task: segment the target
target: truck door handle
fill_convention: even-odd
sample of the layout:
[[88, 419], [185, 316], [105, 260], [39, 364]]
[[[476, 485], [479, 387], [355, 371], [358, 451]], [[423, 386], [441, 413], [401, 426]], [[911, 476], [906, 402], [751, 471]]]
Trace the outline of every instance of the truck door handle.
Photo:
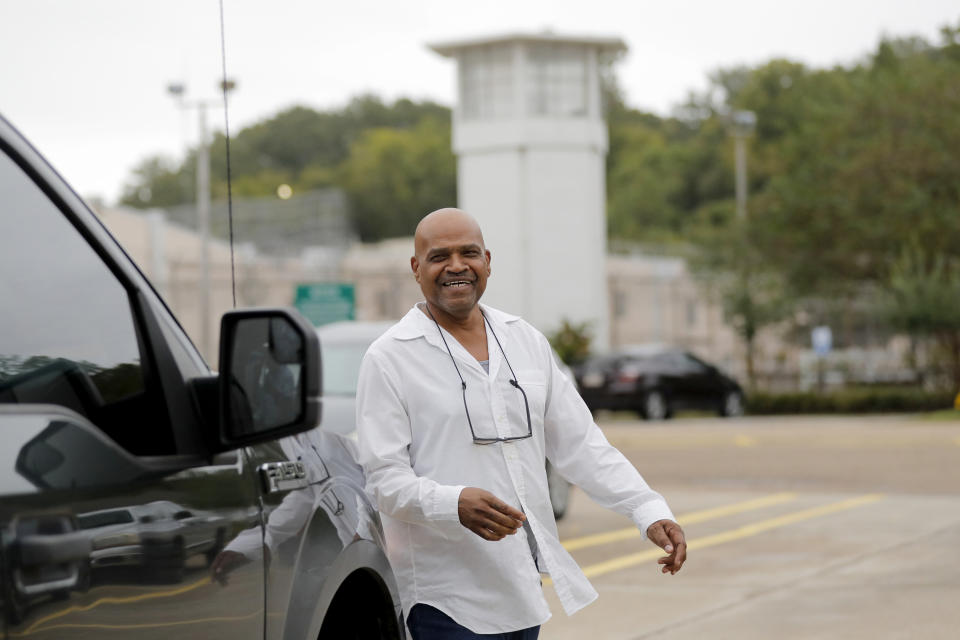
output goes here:
[[19, 537], [17, 541], [19, 546], [19, 558], [21, 566], [31, 566], [63, 563], [77, 561], [83, 561], [89, 558], [91, 550], [91, 540], [86, 534], [77, 532], [46, 535], [27, 535]]
[[299, 489], [308, 486], [307, 474], [304, 464], [300, 461], [285, 461], [283, 462], [273, 462], [261, 464], [258, 469], [265, 493], [272, 493]]

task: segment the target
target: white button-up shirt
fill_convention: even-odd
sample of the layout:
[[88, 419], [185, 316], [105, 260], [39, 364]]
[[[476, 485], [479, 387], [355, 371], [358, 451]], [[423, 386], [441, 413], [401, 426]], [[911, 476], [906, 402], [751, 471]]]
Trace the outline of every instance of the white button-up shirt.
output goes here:
[[[526, 435], [527, 423], [522, 394], [508, 382], [512, 375], [489, 329], [493, 328], [529, 402], [533, 438], [485, 445], [475, 445], [468, 426], [460, 380], [435, 323], [417, 306], [369, 347], [361, 366], [357, 396], [357, 423], [360, 456], [368, 488], [381, 512], [389, 559], [395, 572], [405, 612], [417, 603], [430, 604], [477, 634], [502, 633], [542, 624], [550, 617], [537, 569], [549, 575], [567, 615], [592, 602], [598, 594], [560, 542], [548, 492], [545, 460], [600, 504], [630, 517], [643, 533], [655, 520], [674, 518], [662, 497], [651, 489], [631, 463], [605, 439], [571, 381], [558, 369], [546, 337], [521, 319], [482, 305], [486, 317], [489, 372], [446, 330], [443, 335], [466, 383], [466, 401], [477, 438]], [[459, 523], [458, 496], [464, 487], [481, 487], [526, 514], [528, 526], [499, 541], [486, 541]], [[527, 531], [534, 536], [539, 558], [533, 559]]]

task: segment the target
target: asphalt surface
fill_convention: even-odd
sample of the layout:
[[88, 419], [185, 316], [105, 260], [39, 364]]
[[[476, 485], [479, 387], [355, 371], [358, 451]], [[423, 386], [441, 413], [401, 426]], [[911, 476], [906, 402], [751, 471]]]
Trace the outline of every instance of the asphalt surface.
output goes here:
[[596, 603], [567, 618], [550, 586], [544, 587], [554, 615], [541, 632], [545, 640], [594, 638], [600, 640], [734, 638], [959, 638], [960, 629], [960, 421], [932, 421], [913, 416], [804, 417], [721, 419], [704, 418], [678, 419], [656, 424], [600, 418], [605, 434], [641, 471], [650, 484], [665, 495], [685, 530], [691, 549], [687, 564], [676, 576], [660, 575], [655, 559], [662, 554], [632, 531], [626, 518], [600, 508], [577, 490], [567, 517], [561, 523], [561, 537], [601, 595]]

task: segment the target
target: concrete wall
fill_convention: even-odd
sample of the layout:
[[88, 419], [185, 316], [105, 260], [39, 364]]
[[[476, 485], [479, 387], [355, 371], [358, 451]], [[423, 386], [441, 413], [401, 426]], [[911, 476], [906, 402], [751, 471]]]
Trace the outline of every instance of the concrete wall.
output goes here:
[[716, 300], [711, 300], [705, 291], [691, 277], [683, 260], [679, 258], [638, 255], [608, 257], [606, 264], [606, 280], [609, 290], [611, 343], [615, 346], [648, 343], [674, 344], [681, 345], [724, 369], [736, 372], [742, 371], [743, 349], [734, 331], [724, 321], [721, 307]]
[[[585, 293], [598, 299], [597, 290], [602, 288], [604, 303], [609, 297], [609, 308], [604, 310], [610, 324], [601, 328], [614, 346], [655, 342], [681, 345], [725, 368], [739, 374], [742, 370], [742, 347], [732, 329], [724, 323], [720, 306], [707, 298], [690, 276], [681, 259], [644, 256], [610, 256], [602, 258], [604, 268], [593, 274], [576, 273], [577, 278], [592, 274], [601, 283], [584, 292], [565, 291], [564, 285], [569, 283], [568, 271], [584, 269], [576, 253], [577, 240], [569, 240], [549, 248], [556, 253], [545, 273], [554, 274], [555, 281], [525, 287], [526, 295], [538, 298], [540, 311], [553, 307], [553, 317], [531, 316], [525, 308], [523, 298], [509, 299], [504, 294], [516, 278], [500, 255], [496, 240], [486, 240], [491, 249], [493, 270], [483, 302], [519, 314], [547, 334], [569, 315], [561, 305], [574, 299], [574, 294]], [[369, 245], [355, 245], [348, 252], [341, 266], [341, 279], [355, 284], [358, 320], [397, 320], [423, 297], [408, 265], [413, 251], [413, 238], [402, 238]], [[551, 227], [563, 227], [562, 221], [554, 221]], [[603, 347], [595, 342], [595, 350], [602, 351]]]
[[[587, 274], [582, 257], [582, 241], [562, 217], [552, 216], [548, 207], [536, 209], [528, 219], [551, 230], [551, 234], [506, 234], [503, 243], [523, 238], [543, 245], [521, 254], [547, 256], [538, 272], [547, 276], [524, 283], [523, 295], [512, 300], [504, 295], [517, 283], [520, 266], [511, 266], [498, 234], [486, 237], [493, 256], [493, 273], [483, 302], [520, 314], [548, 334], [565, 317], [580, 321], [582, 317], [570, 314], [564, 306], [574, 299], [585, 305], [603, 304], [610, 323], [602, 327], [613, 347], [654, 342], [681, 345], [745, 381], [743, 343], [723, 318], [721, 304], [703, 286], [694, 281], [682, 259], [639, 254], [602, 256], [602, 269]], [[354, 283], [357, 320], [397, 320], [423, 297], [409, 267], [413, 238], [400, 238], [369, 245], [355, 244], [342, 254], [279, 259], [260, 255], [248, 244], [236, 250], [237, 306], [291, 306], [297, 282], [336, 281]], [[113, 209], [98, 214], [163, 296], [198, 348], [201, 342], [200, 238], [191, 231], [168, 222], [162, 213]], [[856, 382], [908, 382], [915, 373], [904, 365], [910, 346], [906, 338], [895, 338], [880, 347], [836, 350], [821, 363], [806, 346], [785, 342], [786, 327], [768, 327], [757, 336], [755, 363], [759, 384], [764, 388], [786, 390], [809, 388], [817, 382], [818, 371], [823, 367], [827, 386]], [[216, 365], [220, 315], [233, 307], [229, 247], [224, 241], [210, 240], [211, 285], [209, 345], [202, 353], [209, 363]], [[571, 283], [588, 276], [600, 282], [578, 291]], [[601, 290], [605, 302], [584, 302]], [[546, 165], [552, 160], [536, 159]]]
[[377, 243], [353, 245], [346, 254], [340, 268], [340, 280], [355, 284], [356, 320], [365, 321], [399, 320], [415, 304], [423, 299], [419, 286], [415, 280], [410, 265], [410, 259], [414, 252], [413, 237], [387, 240]]
[[[187, 333], [211, 365], [217, 366], [220, 316], [234, 307], [229, 243], [211, 238], [209, 245], [210, 277], [210, 304], [207, 345], [203, 345], [201, 290], [201, 238], [193, 231], [168, 222], [160, 210], [147, 213], [122, 209], [110, 209], [97, 212], [100, 218], [162, 295]], [[259, 255], [251, 245], [240, 245], [235, 251], [237, 306], [291, 306], [296, 283], [324, 279], [324, 271], [306, 261], [290, 258], [277, 259]]]

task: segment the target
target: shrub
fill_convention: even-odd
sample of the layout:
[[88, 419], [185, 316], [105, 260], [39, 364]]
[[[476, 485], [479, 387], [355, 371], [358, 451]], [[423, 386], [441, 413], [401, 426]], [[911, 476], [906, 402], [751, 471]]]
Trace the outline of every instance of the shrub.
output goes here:
[[754, 392], [747, 397], [747, 413], [755, 415], [832, 413], [882, 413], [930, 411], [950, 408], [953, 404], [953, 394], [949, 392], [930, 392], [912, 388], [853, 388], [823, 393], [812, 392], [778, 393]]

